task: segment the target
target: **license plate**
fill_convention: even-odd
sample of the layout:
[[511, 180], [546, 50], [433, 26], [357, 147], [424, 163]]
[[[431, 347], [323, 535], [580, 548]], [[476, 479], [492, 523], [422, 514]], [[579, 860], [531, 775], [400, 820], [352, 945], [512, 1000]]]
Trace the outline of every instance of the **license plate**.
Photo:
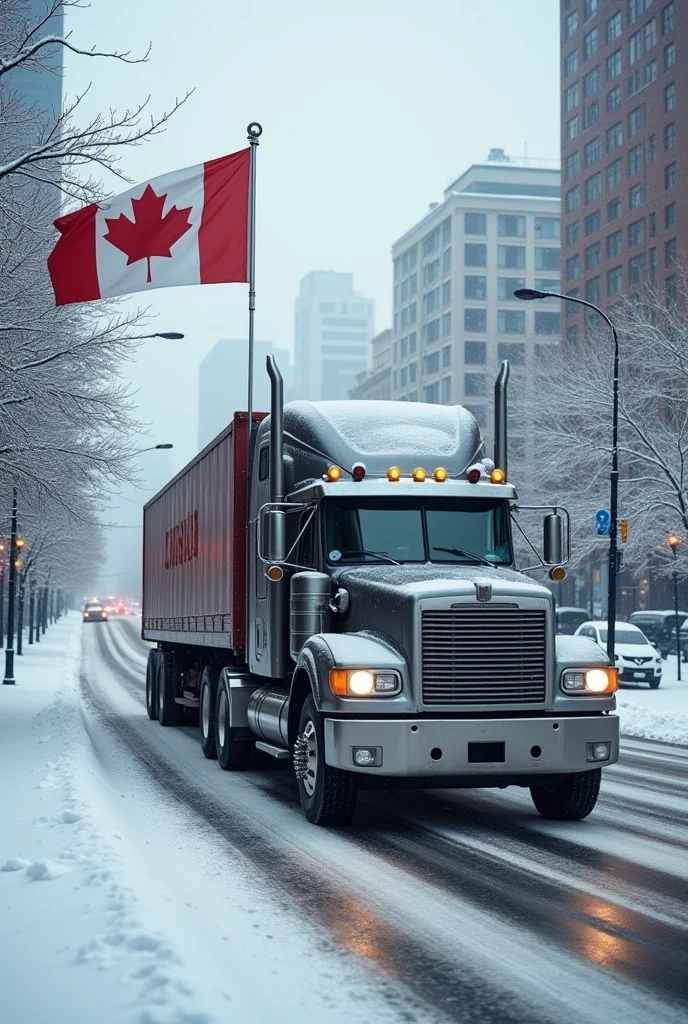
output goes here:
[[634, 672], [633, 674], [633, 678], [636, 679], [645, 679], [646, 677], [646, 673], [644, 672]]

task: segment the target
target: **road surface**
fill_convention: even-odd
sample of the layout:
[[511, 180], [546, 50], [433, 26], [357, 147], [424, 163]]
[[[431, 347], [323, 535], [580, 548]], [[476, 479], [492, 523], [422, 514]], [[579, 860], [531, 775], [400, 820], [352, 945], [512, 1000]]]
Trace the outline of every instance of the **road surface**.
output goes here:
[[[160, 868], [189, 878], [199, 841], [220, 842], [228, 857], [244, 863], [264, 916], [287, 914], [308, 939], [311, 985], [328, 988], [333, 1006], [349, 1003], [354, 1020], [367, 1021], [366, 1000], [386, 1005], [394, 1020], [518, 1024], [616, 1021], [659, 1024], [688, 1019], [688, 749], [634, 740], [624, 741], [619, 764], [605, 771], [598, 807], [585, 822], [547, 823], [536, 814], [527, 791], [415, 791], [393, 794], [362, 794], [352, 826], [338, 829], [314, 828], [303, 819], [293, 774], [277, 764], [242, 774], [226, 773], [202, 756], [195, 726], [165, 729], [147, 719], [144, 703], [146, 645], [137, 637], [138, 619], [118, 619], [84, 628], [81, 691], [85, 720], [95, 748], [115, 786], [133, 798], [143, 791], [156, 832], [175, 836]], [[242, 893], [242, 913], [250, 913], [251, 898]], [[337, 979], [343, 972], [350, 981], [338, 992]], [[232, 899], [218, 886], [216, 899]], [[284, 1019], [291, 1020], [288, 991]]]

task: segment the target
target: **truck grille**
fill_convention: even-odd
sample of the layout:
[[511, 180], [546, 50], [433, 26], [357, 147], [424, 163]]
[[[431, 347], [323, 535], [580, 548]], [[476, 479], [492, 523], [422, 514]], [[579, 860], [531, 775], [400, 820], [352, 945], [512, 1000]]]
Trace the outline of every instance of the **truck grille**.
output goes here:
[[541, 611], [467, 605], [463, 607], [443, 610], [427, 610], [422, 612], [422, 674], [423, 704], [428, 705], [469, 704], [528, 704], [544, 702], [546, 675], [546, 613]]

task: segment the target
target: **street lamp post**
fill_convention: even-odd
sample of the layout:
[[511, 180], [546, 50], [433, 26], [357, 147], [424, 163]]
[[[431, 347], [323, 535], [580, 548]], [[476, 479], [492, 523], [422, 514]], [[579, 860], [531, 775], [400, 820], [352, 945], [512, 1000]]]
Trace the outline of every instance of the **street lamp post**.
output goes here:
[[674, 600], [677, 662], [678, 669], [677, 674], [678, 681], [681, 681], [681, 647], [678, 608], [679, 601], [678, 594], [677, 549], [680, 543], [679, 537], [675, 534], [672, 534], [667, 537], [667, 542], [671, 548], [673, 559], [673, 568]]
[[612, 467], [610, 475], [610, 521], [609, 544], [609, 568], [607, 622], [607, 651], [611, 664], [615, 665], [615, 629], [617, 600], [618, 546], [617, 532], [618, 524], [618, 482], [619, 478], [618, 457], [619, 385], [619, 346], [616, 328], [605, 312], [597, 306], [585, 300], [575, 297], [552, 292], [525, 288], [514, 291], [515, 297], [525, 301], [552, 297], [582, 305], [595, 311], [601, 316], [611, 329], [614, 346], [612, 430]]
[[13, 490], [13, 498], [11, 524], [11, 532], [9, 558], [8, 614], [7, 637], [7, 645], [5, 655], [5, 672], [3, 680], [3, 685], [13, 685], [17, 682], [14, 677], [14, 613], [16, 581], [17, 541], [17, 491], [16, 486]]
[[167, 340], [182, 340], [186, 336], [182, 333], [176, 332], [160, 332], [139, 336], [133, 336], [127, 340], [145, 340], [159, 338]]
[[145, 452], [156, 450], [164, 450], [171, 449], [175, 446], [171, 443], [163, 443], [148, 447], [140, 450], [134, 453], [134, 456], [137, 456]]

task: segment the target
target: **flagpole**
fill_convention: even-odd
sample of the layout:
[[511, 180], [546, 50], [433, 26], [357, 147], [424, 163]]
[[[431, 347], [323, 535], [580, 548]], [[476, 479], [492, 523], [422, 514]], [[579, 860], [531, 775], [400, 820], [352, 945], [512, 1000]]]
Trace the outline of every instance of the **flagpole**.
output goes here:
[[251, 444], [252, 438], [254, 355], [255, 276], [256, 196], [256, 158], [259, 139], [263, 130], [261, 124], [252, 121], [247, 128], [247, 132], [250, 149], [249, 191], [248, 232], [248, 267], [249, 301], [248, 308], [249, 314], [248, 337], [248, 423], [247, 482], [250, 477]]

